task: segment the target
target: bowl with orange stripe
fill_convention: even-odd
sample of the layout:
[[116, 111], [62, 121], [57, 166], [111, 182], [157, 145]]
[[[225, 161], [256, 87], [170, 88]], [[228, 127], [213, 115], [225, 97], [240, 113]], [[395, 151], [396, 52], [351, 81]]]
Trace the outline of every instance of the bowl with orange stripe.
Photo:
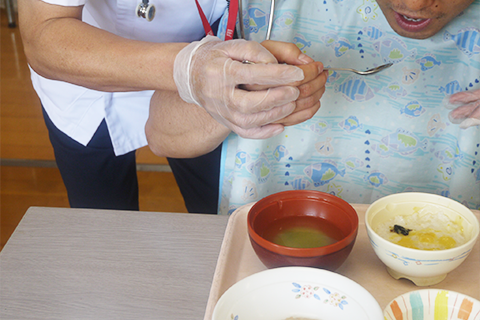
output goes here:
[[480, 301], [464, 294], [448, 290], [436, 289], [421, 289], [423, 290], [412, 291], [399, 296], [391, 301], [384, 310], [384, 316], [385, 320], [403, 320], [407, 319], [420, 320], [449, 319], [474, 320], [480, 319]]

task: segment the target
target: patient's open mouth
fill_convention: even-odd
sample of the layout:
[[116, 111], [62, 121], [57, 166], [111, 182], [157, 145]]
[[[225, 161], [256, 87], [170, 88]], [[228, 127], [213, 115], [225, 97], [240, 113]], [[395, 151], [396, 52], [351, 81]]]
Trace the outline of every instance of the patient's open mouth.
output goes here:
[[418, 18], [409, 16], [395, 12], [395, 18], [399, 26], [406, 31], [411, 32], [417, 32], [421, 31], [427, 27], [430, 23], [431, 19]]

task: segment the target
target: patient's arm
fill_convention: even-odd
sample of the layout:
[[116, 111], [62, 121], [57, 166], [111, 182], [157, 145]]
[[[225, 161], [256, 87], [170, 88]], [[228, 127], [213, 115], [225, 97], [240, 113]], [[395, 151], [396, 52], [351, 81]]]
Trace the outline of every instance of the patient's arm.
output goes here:
[[176, 91], [156, 91], [151, 100], [149, 118], [145, 127], [148, 143], [152, 152], [158, 156], [176, 158], [193, 158], [207, 153], [213, 150], [222, 143], [231, 131], [227, 128], [215, 120], [201, 107], [197, 105], [184, 102], [179, 96]]
[[[193, 104], [187, 104], [173, 91], [157, 91], [152, 98], [150, 106], [150, 114], [146, 126], [146, 133], [151, 150], [158, 156], [177, 158], [191, 158], [205, 154], [215, 149], [229, 134], [230, 130], [219, 123], [201, 108]], [[328, 73], [323, 71], [323, 64], [303, 55], [296, 45], [288, 43], [275, 41], [267, 41], [262, 43], [268, 50], [272, 52], [279, 62], [297, 65], [304, 71], [304, 80], [291, 84], [299, 87], [300, 95], [296, 102], [296, 108], [293, 113], [277, 122], [287, 126], [294, 125], [310, 119], [320, 107], [319, 99], [324, 93]], [[260, 90], [264, 88], [256, 85], [245, 85], [246, 90]]]

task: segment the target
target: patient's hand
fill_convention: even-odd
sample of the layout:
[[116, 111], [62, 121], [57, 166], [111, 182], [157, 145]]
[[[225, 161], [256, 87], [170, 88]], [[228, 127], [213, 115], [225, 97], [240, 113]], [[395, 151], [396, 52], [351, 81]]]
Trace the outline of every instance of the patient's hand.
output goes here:
[[[320, 62], [316, 62], [311, 58], [301, 52], [295, 44], [291, 43], [268, 40], [261, 43], [266, 48], [275, 56], [279, 63], [283, 63], [295, 65], [301, 68], [304, 72], [305, 79], [291, 84], [298, 87], [300, 91], [300, 95], [296, 101], [296, 109], [288, 116], [275, 122], [287, 126], [294, 125], [306, 121], [313, 117], [320, 107], [320, 99], [325, 91], [325, 86], [329, 72], [323, 70], [323, 64]], [[251, 90], [261, 90], [266, 87], [256, 85], [246, 85], [244, 89]]]
[[470, 91], [464, 91], [456, 93], [448, 97], [447, 108], [454, 109], [449, 114], [449, 118], [452, 123], [460, 125], [460, 128], [465, 129], [474, 126], [480, 126], [480, 89]]

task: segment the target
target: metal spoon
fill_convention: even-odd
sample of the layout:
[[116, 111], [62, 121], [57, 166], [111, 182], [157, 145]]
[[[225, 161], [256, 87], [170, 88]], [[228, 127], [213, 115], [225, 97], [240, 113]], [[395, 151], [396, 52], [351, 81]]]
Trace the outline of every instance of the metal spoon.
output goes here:
[[347, 71], [353, 72], [360, 75], [369, 75], [377, 73], [392, 66], [393, 64], [394, 63], [389, 63], [387, 64], [381, 65], [379, 66], [368, 70], [362, 71], [350, 68], [326, 68], [323, 70]]
[[267, 32], [266, 36], [266, 40], [270, 40], [271, 36], [272, 26], [273, 28], [273, 23], [275, 12], [275, 0], [271, 0], [271, 5], [269, 19]]
[[[363, 71], [350, 68], [327, 68], [323, 69], [325, 70], [346, 71], [353, 72], [360, 75], [368, 75], [375, 74], [379, 72], [392, 66], [393, 64], [394, 63], [389, 63], [387, 64], [381, 65], [377, 67], [367, 70]], [[247, 64], [254, 64], [256, 63], [248, 60], [243, 60], [242, 63]]]

